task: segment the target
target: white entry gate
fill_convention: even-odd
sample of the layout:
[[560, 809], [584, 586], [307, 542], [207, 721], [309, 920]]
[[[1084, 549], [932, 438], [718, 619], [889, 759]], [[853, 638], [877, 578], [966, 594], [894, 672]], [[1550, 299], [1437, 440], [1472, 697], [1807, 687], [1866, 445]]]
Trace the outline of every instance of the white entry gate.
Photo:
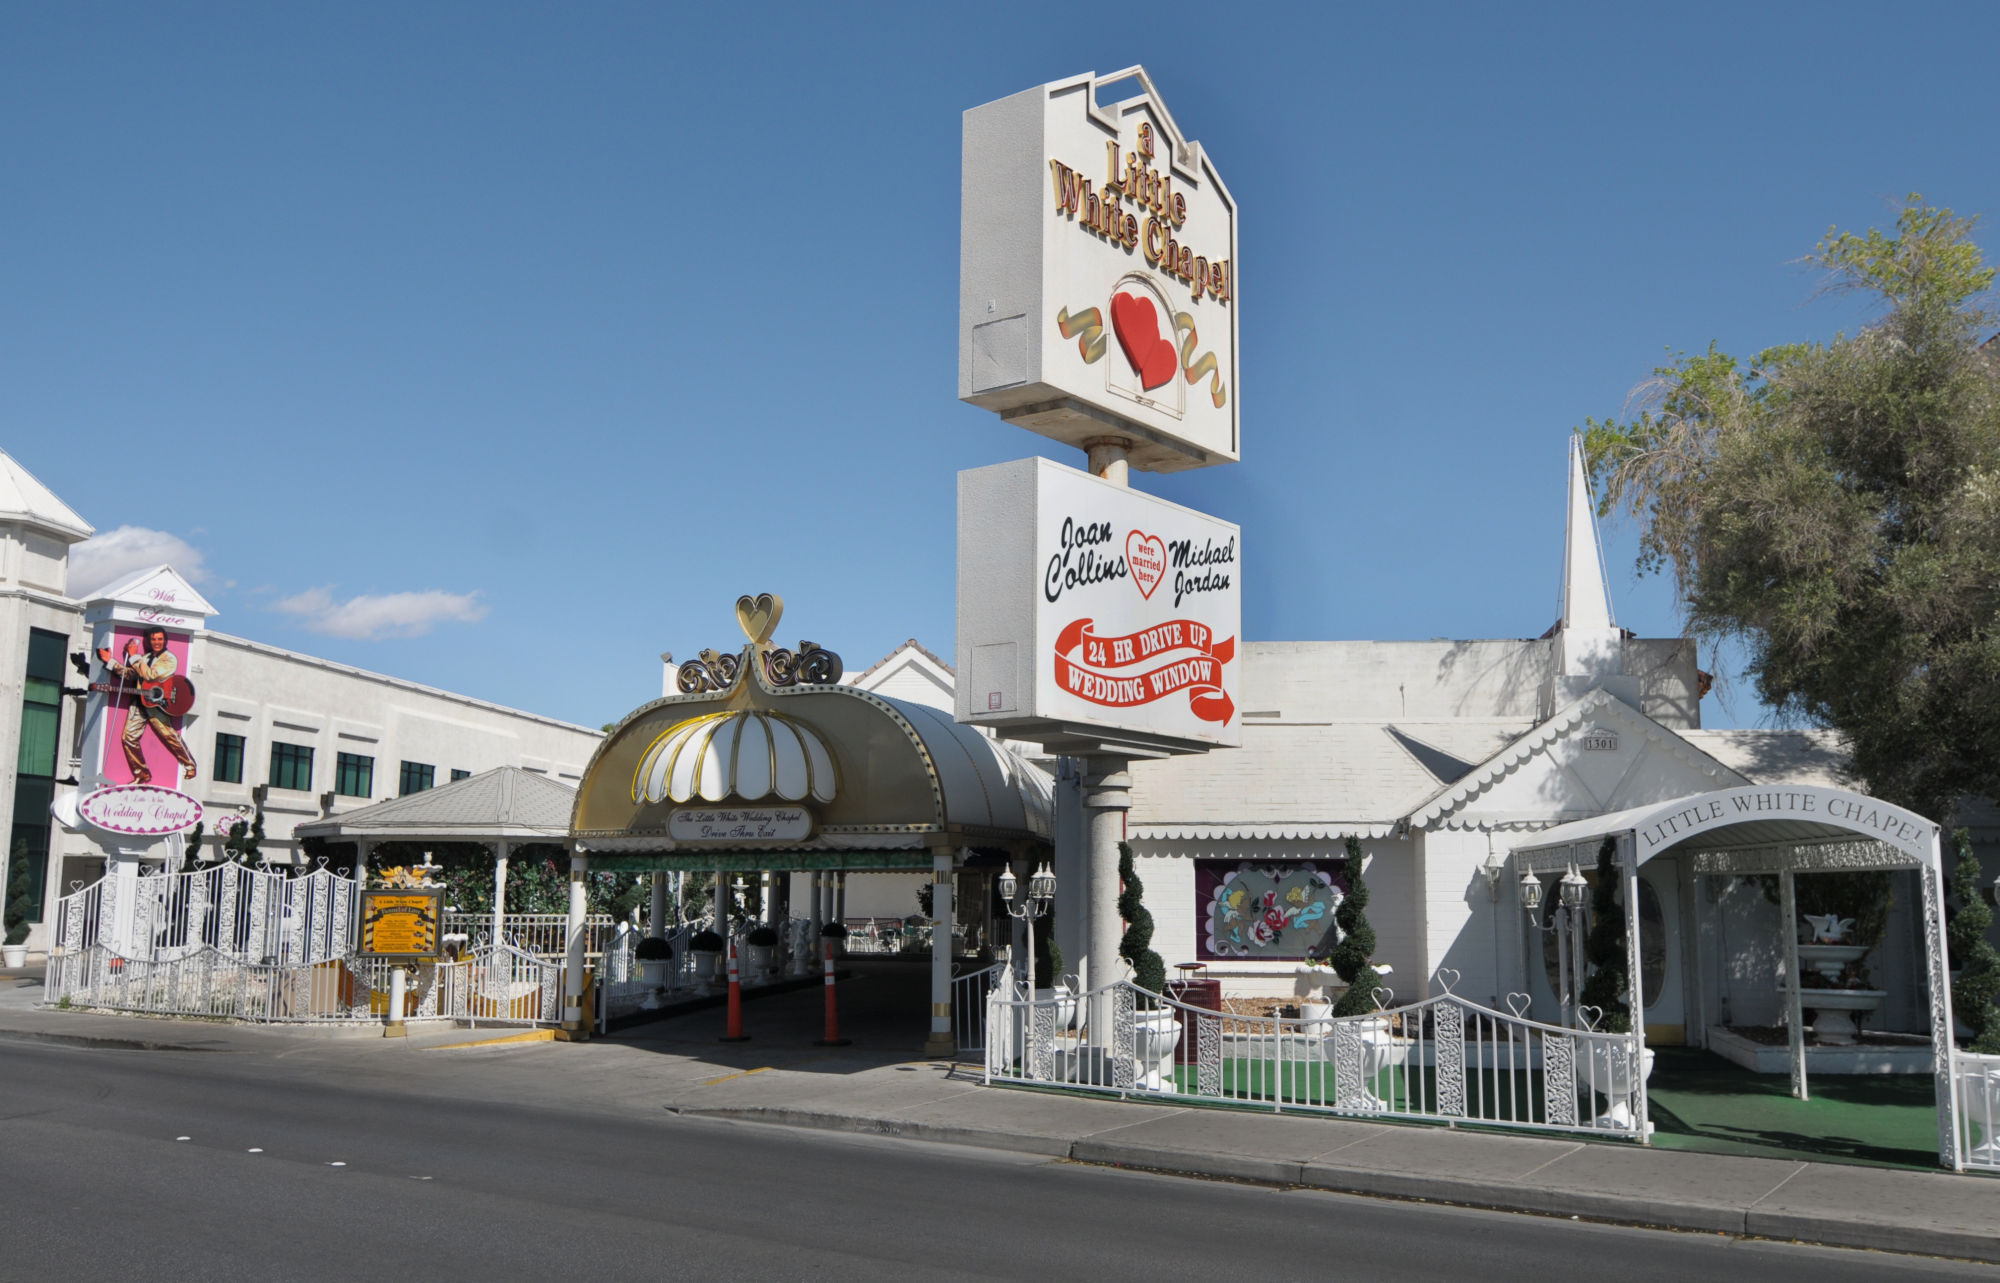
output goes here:
[[52, 918], [52, 955], [74, 954], [100, 946], [130, 960], [153, 961], [194, 955], [206, 948], [231, 958], [264, 965], [312, 964], [350, 955], [354, 948], [361, 883], [323, 867], [296, 876], [263, 864], [253, 869], [233, 862], [179, 872], [158, 871], [125, 878], [112, 873], [87, 886], [77, 885], [56, 901]]

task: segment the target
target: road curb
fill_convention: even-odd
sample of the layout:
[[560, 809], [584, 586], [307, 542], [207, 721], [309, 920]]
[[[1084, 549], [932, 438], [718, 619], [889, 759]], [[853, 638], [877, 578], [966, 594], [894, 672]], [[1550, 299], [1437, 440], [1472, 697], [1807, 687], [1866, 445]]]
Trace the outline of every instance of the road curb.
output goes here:
[[1765, 1211], [1733, 1205], [1662, 1201], [1612, 1193], [1538, 1188], [1505, 1181], [1423, 1175], [1227, 1154], [1198, 1154], [1086, 1137], [1070, 1141], [978, 1128], [781, 1107], [677, 1108], [680, 1116], [854, 1133], [1025, 1153], [1187, 1177], [1230, 1180], [1506, 1212], [1564, 1216], [1637, 1227], [1740, 1236], [2000, 1264], [2000, 1237], [1799, 1212]]
[[220, 1047], [60, 1032], [0, 1028], [0, 1040], [22, 1041], [115, 1050], [214, 1052], [226, 1050]]

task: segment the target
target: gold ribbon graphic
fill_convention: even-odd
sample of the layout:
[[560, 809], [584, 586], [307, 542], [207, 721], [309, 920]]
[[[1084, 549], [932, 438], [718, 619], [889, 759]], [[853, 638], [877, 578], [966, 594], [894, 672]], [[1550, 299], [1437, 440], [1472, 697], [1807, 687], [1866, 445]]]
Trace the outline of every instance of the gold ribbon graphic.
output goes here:
[[1219, 409], [1226, 403], [1226, 392], [1219, 376], [1217, 359], [1212, 352], [1204, 353], [1197, 360], [1192, 357], [1198, 342], [1195, 318], [1187, 312], [1177, 312], [1173, 318], [1176, 332], [1186, 332], [1180, 348], [1184, 377], [1189, 384], [1194, 384], [1204, 375], [1210, 376], [1210, 393], [1214, 406]]
[[1066, 339], [1077, 338], [1080, 354], [1086, 363], [1094, 363], [1103, 356], [1106, 346], [1101, 312], [1095, 306], [1073, 316], [1066, 307], [1060, 310], [1056, 319], [1060, 334]]

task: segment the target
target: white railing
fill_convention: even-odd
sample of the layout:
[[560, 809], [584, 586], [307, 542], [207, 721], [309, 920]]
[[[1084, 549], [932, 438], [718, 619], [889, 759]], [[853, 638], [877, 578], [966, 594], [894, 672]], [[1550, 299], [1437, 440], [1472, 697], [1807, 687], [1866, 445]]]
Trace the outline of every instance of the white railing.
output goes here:
[[1007, 964], [1001, 963], [952, 979], [951, 998], [953, 1029], [956, 1046], [961, 1054], [985, 1050], [988, 1013], [987, 998], [1009, 973]]
[[[97, 945], [50, 956], [45, 987], [44, 1006], [270, 1023], [382, 1021], [388, 1013], [389, 970], [399, 964], [377, 959], [336, 958], [313, 963], [280, 965], [249, 962], [205, 945], [169, 958], [130, 959]], [[479, 948], [458, 962], [420, 963], [406, 992], [406, 1018], [544, 1024], [559, 1020], [561, 968], [512, 949]]]
[[1958, 1125], [1956, 1139], [1958, 1165], [1966, 1170], [1980, 1172], [2000, 1172], [2000, 1055], [1983, 1055], [1953, 1051], [1951, 1059], [1952, 1089], [1958, 1100]]
[[[568, 936], [568, 919], [565, 913], [506, 913], [501, 916], [501, 942], [544, 959], [560, 961], [566, 951]], [[492, 913], [448, 911], [443, 915], [444, 934], [462, 934], [470, 941], [491, 940], [494, 920]], [[585, 954], [594, 956], [602, 952], [604, 945], [615, 933], [617, 925], [609, 914], [596, 914], [585, 917]]]
[[618, 1019], [643, 1008], [651, 998], [657, 1005], [693, 987], [693, 962], [686, 944], [697, 928], [686, 924], [665, 935], [673, 956], [661, 965], [661, 982], [657, 984], [646, 976], [646, 963], [636, 957], [637, 946], [644, 937], [641, 933], [621, 927], [606, 941], [595, 973], [596, 1021], [599, 1033], [605, 1032], [611, 1019]]
[[[1615, 1135], [1644, 1140], [1649, 1133], [1643, 1064], [1650, 1059], [1639, 1036], [1549, 1025], [1484, 1007], [1453, 995], [1440, 977], [1440, 996], [1364, 1016], [1311, 1018], [1239, 1016], [1163, 998], [1123, 982], [1083, 995], [1028, 1001], [1005, 976], [987, 997], [986, 1081], [1167, 1097], [1293, 1111]], [[1525, 995], [1511, 995], [1508, 1005], [1525, 1011]]]
[[266, 865], [254, 868], [226, 862], [179, 872], [157, 871], [126, 879], [110, 874], [87, 886], [77, 884], [54, 903], [51, 921], [52, 954], [72, 954], [101, 946], [130, 961], [154, 961], [194, 955], [206, 948], [241, 961], [278, 966], [321, 962], [351, 954], [358, 918], [360, 883], [321, 867], [296, 875]]

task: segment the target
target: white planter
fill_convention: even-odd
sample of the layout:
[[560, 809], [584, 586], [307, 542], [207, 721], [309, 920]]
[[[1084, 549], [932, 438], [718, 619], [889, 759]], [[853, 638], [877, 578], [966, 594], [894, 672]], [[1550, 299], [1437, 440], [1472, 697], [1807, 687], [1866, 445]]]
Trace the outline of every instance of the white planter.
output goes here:
[[1799, 995], [1801, 1008], [1814, 1012], [1813, 1029], [1820, 1043], [1829, 1046], [1851, 1046], [1856, 1042], [1857, 1028], [1854, 1017], [1874, 1012], [1886, 997], [1886, 991], [1867, 989], [1802, 989]]
[[[1391, 1020], [1382, 1014], [1351, 1022], [1360, 1035], [1363, 1049], [1364, 1099], [1360, 1104], [1363, 1108], [1387, 1109], [1390, 1102], [1377, 1095], [1375, 1090], [1381, 1074], [1387, 1069], [1407, 1062], [1410, 1049], [1408, 1040], [1399, 1038], [1394, 1032]], [[1330, 1062], [1334, 1058], [1333, 1035], [1330, 1029], [1326, 1039], [1326, 1056]]]
[[742, 947], [741, 967], [743, 980], [768, 980], [770, 976], [774, 946], [747, 944]]
[[718, 950], [697, 949], [692, 951], [694, 959], [693, 968], [693, 976], [699, 986], [706, 990], [712, 981], [723, 978], [724, 954]]
[[25, 944], [0, 946], [0, 966], [9, 969], [18, 969], [26, 966], [27, 948]]
[[1649, 1078], [1656, 1058], [1652, 1048], [1642, 1049], [1639, 1072], [1635, 1074], [1629, 1043], [1592, 1038], [1589, 1043], [1587, 1078], [1581, 1085], [1606, 1096], [1608, 1108], [1594, 1119], [1594, 1125], [1609, 1130], [1634, 1131], [1636, 1120], [1631, 1108], [1631, 1098], [1637, 1083]]
[[1302, 1002], [1300, 1006], [1299, 1030], [1307, 1036], [1323, 1036], [1331, 1033], [1333, 1004], [1329, 1002]]
[[1170, 1009], [1135, 1012], [1135, 1058], [1137, 1062], [1138, 1078], [1137, 1086], [1149, 1090], [1167, 1090], [1174, 1085], [1174, 1052], [1181, 1034], [1181, 1026], [1175, 1012]]
[[1838, 981], [1845, 966], [1863, 960], [1871, 950], [1871, 946], [1847, 944], [1802, 944], [1797, 947], [1797, 954], [1802, 966], [1816, 970], [1830, 981]]

